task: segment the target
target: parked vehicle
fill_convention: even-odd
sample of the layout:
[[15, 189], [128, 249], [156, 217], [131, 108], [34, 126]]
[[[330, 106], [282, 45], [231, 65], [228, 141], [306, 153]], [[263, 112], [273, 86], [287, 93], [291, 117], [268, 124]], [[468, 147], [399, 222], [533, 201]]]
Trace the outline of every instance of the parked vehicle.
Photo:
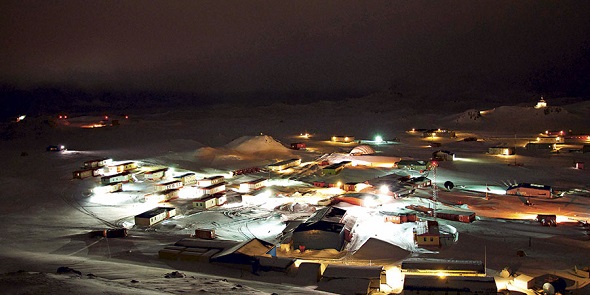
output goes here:
[[213, 229], [196, 229], [195, 232], [195, 237], [203, 239], [215, 239], [216, 237], [215, 230]]
[[127, 237], [128, 233], [127, 229], [125, 228], [117, 228], [113, 229], [108, 229], [93, 231], [90, 234], [91, 237], [96, 237], [115, 238], [122, 238]]
[[56, 152], [63, 151], [65, 150], [65, 146], [63, 145], [51, 145], [46, 148], [47, 151], [52, 151]]
[[538, 214], [536, 220], [539, 222], [544, 226], [556, 226], [556, 215], [552, 215]]

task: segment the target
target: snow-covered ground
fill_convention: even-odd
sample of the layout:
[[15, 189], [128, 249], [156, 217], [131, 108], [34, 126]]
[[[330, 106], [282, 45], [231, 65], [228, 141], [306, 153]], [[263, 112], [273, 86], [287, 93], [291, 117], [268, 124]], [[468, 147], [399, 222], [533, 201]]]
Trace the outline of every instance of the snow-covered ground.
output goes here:
[[[385, 140], [397, 138], [397, 144], [372, 144], [381, 163], [393, 158], [429, 159], [436, 148], [428, 148], [429, 141], [441, 141], [441, 148], [456, 153], [457, 161], [439, 163], [435, 180], [439, 187], [437, 208], [467, 209], [477, 213], [478, 220], [470, 224], [439, 220], [441, 227], [458, 230], [458, 242], [437, 251], [417, 250], [412, 241], [412, 227], [388, 224], [377, 230], [369, 210], [340, 204], [350, 211], [360, 210], [356, 237], [347, 248], [352, 254], [370, 237], [376, 237], [411, 252], [410, 256], [486, 260], [490, 274], [498, 274], [504, 268], [534, 276], [550, 273], [577, 280], [580, 286], [588, 284], [589, 280], [579, 278], [572, 269], [590, 266], [588, 227], [580, 227], [576, 220], [590, 220], [590, 170], [573, 169], [573, 161], [590, 163], [590, 153], [533, 153], [521, 147], [547, 129], [590, 133], [590, 102], [538, 111], [530, 107], [502, 106], [481, 113], [475, 110], [452, 114], [423, 113], [413, 109], [380, 108], [380, 102], [366, 98], [341, 102], [321, 102], [305, 105], [276, 105], [251, 108], [216, 106], [205, 109], [184, 109], [180, 106], [151, 113], [129, 114], [129, 119], [119, 118], [119, 126], [90, 128], [81, 127], [99, 123], [104, 117], [70, 113], [67, 120], [50, 117], [28, 118], [18, 123], [3, 124], [0, 150], [1, 174], [0, 220], [4, 226], [0, 234], [1, 271], [0, 283], [7, 294], [42, 293], [101, 294], [105, 293], [176, 294], [187, 292], [308, 294], [314, 292], [314, 286], [297, 286], [285, 277], [268, 274], [257, 276], [234, 269], [208, 265], [180, 268], [188, 277], [167, 279], [163, 276], [180, 267], [158, 259], [158, 250], [190, 235], [197, 227], [214, 227], [221, 238], [236, 240], [259, 239], [276, 242], [287, 220], [312, 213], [276, 211], [277, 206], [323, 199], [338, 191], [316, 190], [305, 182], [320, 180], [331, 182], [359, 182], [393, 173], [417, 173], [382, 167], [349, 167], [336, 176], [317, 177], [317, 167], [308, 162], [338, 152], [342, 160], [357, 143], [330, 143], [331, 135], [348, 135], [370, 141], [378, 134]], [[178, 174], [191, 170], [199, 176], [225, 175], [232, 170], [265, 165], [292, 158], [302, 158], [304, 168], [292, 169], [290, 173], [262, 173], [229, 177], [230, 185], [259, 178], [271, 177], [270, 190], [275, 197], [254, 206], [216, 208], [206, 212], [195, 212], [186, 198], [170, 202], [179, 208], [179, 216], [151, 228], [133, 227], [133, 217], [157, 205], [142, 201], [153, 185], [145, 181], [124, 184], [124, 192], [103, 196], [92, 195], [91, 189], [99, 184], [97, 179], [72, 180], [72, 174], [84, 161], [107, 156], [117, 161], [136, 161], [146, 166], [166, 166]], [[549, 200], [533, 199], [534, 206], [524, 206], [521, 197], [503, 195], [507, 185], [516, 182], [543, 183], [565, 192], [562, 198]], [[419, 189], [412, 197], [393, 200], [387, 208], [399, 208], [411, 204], [433, 206], [431, 189]], [[129, 226], [129, 237], [122, 239], [89, 238], [88, 232], [112, 226]], [[449, 128], [457, 131], [457, 138], [425, 138], [408, 131], [413, 128]], [[542, 227], [532, 219], [539, 213], [556, 214], [568, 222], [555, 227]], [[517, 156], [493, 156], [486, 153], [490, 146], [517, 146]], [[83, 272], [82, 278], [54, 274], [61, 265]], [[308, 150], [289, 150], [289, 143], [307, 142]], [[68, 148], [63, 152], [46, 152], [47, 145], [62, 145]], [[441, 188], [444, 181], [452, 181], [456, 187], [450, 192]], [[527, 256], [517, 257], [517, 250], [524, 250]], [[478, 141], [462, 141], [467, 137], [477, 137]], [[499, 286], [508, 282], [498, 276]], [[310, 138], [300, 137], [305, 133], [311, 134]]]

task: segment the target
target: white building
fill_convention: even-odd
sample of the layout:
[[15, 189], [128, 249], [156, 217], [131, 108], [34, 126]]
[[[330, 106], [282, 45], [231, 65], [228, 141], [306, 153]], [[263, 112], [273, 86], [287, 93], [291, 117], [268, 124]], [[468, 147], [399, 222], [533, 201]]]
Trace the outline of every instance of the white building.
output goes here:
[[197, 185], [200, 187], [206, 187], [224, 182], [225, 180], [224, 176], [213, 176], [205, 178], [198, 180], [197, 181]]
[[283, 161], [278, 162], [267, 166], [269, 170], [274, 171], [279, 171], [292, 167], [299, 166], [301, 163], [301, 159], [299, 159], [293, 158], [295, 159], [291, 159]]
[[157, 169], [145, 172], [144, 175], [145, 179], [148, 180], [153, 181], [162, 179], [166, 177], [166, 173], [168, 169], [169, 168], [159, 168], [161, 169]]
[[118, 182], [127, 182], [129, 181], [131, 176], [129, 173], [125, 172], [121, 173], [108, 176], [105, 176], [101, 177], [101, 183], [104, 185], [110, 184]]
[[183, 185], [186, 186], [196, 184], [197, 182], [196, 174], [191, 172], [178, 176], [173, 177], [178, 180], [182, 181]]
[[159, 207], [152, 209], [135, 216], [135, 224], [139, 226], [150, 226], [172, 217], [176, 215], [176, 209], [172, 207]]
[[205, 210], [216, 206], [217, 202], [217, 198], [213, 196], [207, 196], [200, 199], [196, 200], [193, 201], [193, 205], [195, 208]]
[[246, 192], [259, 189], [265, 187], [267, 182], [267, 180], [265, 179], [258, 179], [254, 180], [246, 182], [240, 184], [240, 191], [242, 192]]
[[541, 97], [541, 98], [537, 103], [534, 108], [536, 109], [545, 108], [547, 107], [547, 104], [543, 97]]
[[174, 180], [172, 181], [161, 183], [159, 183], [155, 185], [155, 190], [158, 191], [164, 191], [174, 189], [178, 189], [182, 187], [183, 186], [182, 181], [178, 180]]
[[203, 195], [210, 195], [221, 192], [225, 191], [225, 182], [221, 183], [219, 183], [204, 187], [199, 188], [200, 194]]

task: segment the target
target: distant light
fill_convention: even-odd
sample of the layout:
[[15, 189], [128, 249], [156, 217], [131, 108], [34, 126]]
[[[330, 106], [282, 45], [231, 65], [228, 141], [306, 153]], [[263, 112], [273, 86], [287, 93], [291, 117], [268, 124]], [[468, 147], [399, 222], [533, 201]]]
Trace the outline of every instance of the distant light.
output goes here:
[[411, 128], [413, 129], [410, 131], [415, 132], [416, 131], [415, 128]]
[[128, 119], [130, 117], [127, 115], [125, 115], [125, 119]]
[[26, 115], [23, 115], [19, 116], [16, 120], [16, 122], [19, 122], [25, 119]]
[[444, 279], [446, 277], [446, 273], [442, 272], [438, 272], [437, 275], [439, 278]]
[[539, 141], [540, 141], [540, 138], [538, 136], [536, 140]]
[[108, 120], [109, 117], [108, 116], [104, 116], [104, 119], [107, 120]]
[[384, 186], [383, 184], [380, 188], [380, 192], [383, 194], [385, 194], [389, 193], [389, 188], [388, 186], [384, 184]]
[[378, 135], [375, 137], [375, 142], [378, 144], [383, 142], [383, 140], [382, 136]]
[[340, 188], [342, 187], [342, 182], [338, 181], [337, 183], [337, 187]]

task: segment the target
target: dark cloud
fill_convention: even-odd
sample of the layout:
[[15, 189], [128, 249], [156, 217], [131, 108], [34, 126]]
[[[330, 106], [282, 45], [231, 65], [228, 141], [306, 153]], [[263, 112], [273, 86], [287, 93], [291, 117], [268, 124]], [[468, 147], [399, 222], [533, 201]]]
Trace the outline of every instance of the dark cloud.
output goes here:
[[588, 96], [590, 41], [590, 1], [259, 1], [3, 1], [1, 5], [0, 34], [1, 40], [0, 77], [4, 82], [27, 86], [56, 83], [117, 89], [161, 90], [207, 93], [264, 92], [368, 92], [394, 86], [403, 89], [415, 87], [427, 92], [489, 92], [515, 89], [540, 92], [548, 91]]

